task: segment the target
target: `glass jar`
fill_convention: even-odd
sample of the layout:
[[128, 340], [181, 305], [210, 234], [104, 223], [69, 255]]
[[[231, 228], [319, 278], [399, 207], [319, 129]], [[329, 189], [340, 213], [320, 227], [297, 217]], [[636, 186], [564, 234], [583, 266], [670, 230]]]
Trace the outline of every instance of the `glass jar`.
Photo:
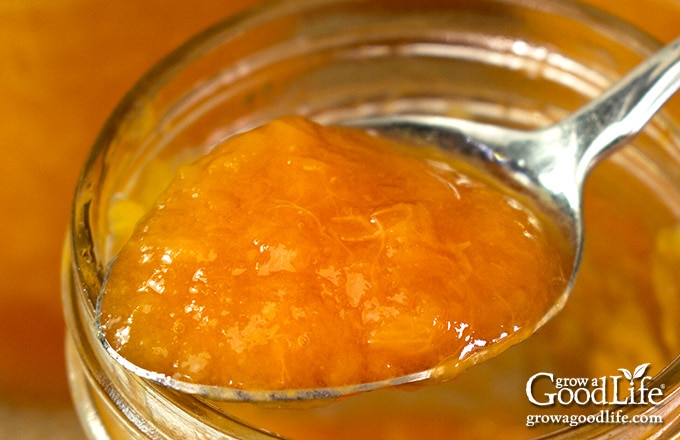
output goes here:
[[[311, 408], [285, 409], [212, 401], [172, 391], [139, 378], [116, 364], [103, 350], [94, 332], [94, 306], [108, 263], [180, 164], [206, 153], [224, 138], [282, 115], [299, 114], [329, 124], [360, 116], [398, 112], [441, 114], [527, 128], [549, 125], [587, 102], [660, 46], [639, 30], [597, 10], [569, 1], [476, 0], [403, 2], [396, 0], [314, 0], [271, 2], [221, 22], [185, 44], [159, 64], [130, 91], [101, 130], [77, 187], [63, 267], [64, 306], [68, 324], [67, 358], [74, 401], [86, 431], [93, 438], [239, 438], [384, 438], [439, 437], [528, 438], [546, 435], [557, 438], [639, 437], [672, 438], [680, 432], [680, 254], [680, 104], [673, 98], [640, 136], [596, 167], [585, 190], [586, 246], [582, 270], [566, 309], [530, 339], [450, 383], [418, 389], [378, 391]], [[652, 404], [621, 404], [616, 407], [566, 402], [570, 392], [578, 396], [577, 378], [610, 382], [630, 377], [639, 382], [648, 372], [656, 376], [645, 383], [662, 395]], [[577, 381], [549, 408], [531, 402], [529, 394], [542, 392], [526, 386], [537, 372]], [[588, 419], [586, 414], [604, 411], [629, 417], [642, 414], [648, 422], [636, 424]], [[550, 413], [567, 419], [549, 419]]]

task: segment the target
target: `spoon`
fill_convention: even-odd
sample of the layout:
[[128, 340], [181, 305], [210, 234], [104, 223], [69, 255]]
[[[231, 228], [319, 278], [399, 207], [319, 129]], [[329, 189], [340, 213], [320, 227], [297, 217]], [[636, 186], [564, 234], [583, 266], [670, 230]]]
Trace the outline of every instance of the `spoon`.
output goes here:
[[[513, 189], [533, 200], [536, 208], [563, 231], [573, 259], [572, 272], [566, 289], [536, 328], [551, 319], [565, 304], [578, 269], [583, 243], [583, 223], [581, 202], [583, 183], [590, 169], [609, 152], [624, 144], [640, 131], [659, 109], [680, 87], [680, 38], [661, 49], [599, 97], [557, 124], [533, 131], [524, 131], [471, 121], [432, 115], [398, 114], [379, 116], [369, 116], [343, 121], [343, 124], [366, 128], [383, 134], [414, 137], [438, 145], [480, 167]], [[99, 338], [106, 351], [123, 367], [135, 374], [174, 390], [218, 400], [268, 402], [302, 401], [334, 398], [382, 388], [434, 380], [446, 375], [447, 366], [437, 366], [424, 371], [376, 382], [318, 389], [271, 390], [245, 390], [185, 382], [157, 372], [147, 370], [133, 364], [114, 350], [103, 335], [101, 324], [101, 297], [100, 293], [95, 322]]]

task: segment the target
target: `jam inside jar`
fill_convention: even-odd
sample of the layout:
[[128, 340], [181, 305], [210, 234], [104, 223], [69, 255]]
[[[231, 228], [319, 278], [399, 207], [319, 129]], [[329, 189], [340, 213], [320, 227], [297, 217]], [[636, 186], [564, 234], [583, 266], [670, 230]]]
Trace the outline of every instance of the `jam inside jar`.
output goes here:
[[[310, 408], [279, 408], [242, 403], [226, 403], [175, 393], [128, 373], [107, 356], [94, 333], [94, 306], [106, 267], [131, 232], [130, 223], [115, 220], [144, 215], [180, 165], [202, 155], [226, 137], [287, 114], [298, 114], [329, 125], [360, 116], [404, 111], [455, 116], [526, 128], [549, 125], [585, 103], [659, 46], [641, 32], [589, 8], [564, 1], [547, 1], [536, 7], [520, 2], [486, 0], [455, 3], [425, 1], [411, 7], [395, 1], [324, 1], [271, 3], [211, 28], [167, 58], [130, 92], [99, 135], [76, 192], [72, 227], [64, 262], [64, 302], [70, 332], [67, 348], [74, 398], [87, 431], [94, 438], [193, 438], [197, 433], [212, 438], [404, 438], [419, 437], [496, 438], [529, 438], [551, 433], [556, 436], [628, 435], [631, 439], [653, 431], [661, 438], [678, 432], [680, 349], [680, 142], [678, 101], [674, 99], [637, 139], [596, 167], [588, 178], [585, 193], [586, 242], [581, 271], [565, 310], [531, 338], [447, 384], [373, 392]], [[642, 383], [655, 390], [650, 401], [635, 397], [624, 402], [630, 387], [639, 390]], [[641, 423], [623, 423], [616, 415], [645, 416]], [[603, 413], [612, 418], [588, 421], [587, 415]], [[602, 379], [602, 395], [594, 392]]]

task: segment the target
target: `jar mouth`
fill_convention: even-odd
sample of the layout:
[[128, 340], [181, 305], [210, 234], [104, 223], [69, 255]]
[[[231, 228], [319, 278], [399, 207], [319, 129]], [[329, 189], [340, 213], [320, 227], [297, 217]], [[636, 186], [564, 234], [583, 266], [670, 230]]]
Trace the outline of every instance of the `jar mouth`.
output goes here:
[[[525, 2], [508, 0], [462, 1], [453, 6], [459, 13], [441, 14], [442, 1], [421, 1], [417, 7], [389, 1], [322, 0], [303, 2], [277, 1], [265, 3], [219, 23], [192, 39], [160, 62], [132, 88], [106, 122], [94, 144], [77, 187], [73, 208], [70, 249], [85, 320], [73, 326], [88, 333], [107, 267], [128, 232], [114, 232], [108, 217], [145, 177], [168, 180], [170, 172], [159, 177], [152, 168], [155, 157], [167, 159], [169, 171], [204, 153], [225, 138], [280, 115], [295, 113], [329, 124], [362, 115], [407, 111], [451, 115], [518, 127], [544, 126], [560, 118], [606, 88], [621, 73], [658, 48], [660, 44], [640, 30], [592, 7], [568, 1]], [[675, 371], [680, 369], [678, 358], [658, 376], [657, 383], [678, 383]], [[549, 39], [556, 30], [580, 36], [578, 42], [569, 44], [569, 38]], [[666, 156], [653, 146], [640, 153], [656, 161]], [[672, 125], [661, 116], [652, 129], [664, 131]], [[578, 60], [584, 40], [587, 44], [585, 60]], [[138, 203], [142, 208], [154, 196], [147, 194]], [[552, 87], [547, 97], [536, 85]], [[517, 86], [517, 90], [505, 90], [507, 82]], [[132, 184], [128, 181], [130, 173], [139, 177]], [[409, 80], [395, 81], [395, 72]], [[541, 25], [547, 22], [554, 24], [555, 30]], [[193, 145], [190, 151], [182, 151], [187, 144]], [[417, 58], [419, 67], [408, 64]], [[485, 25], [479, 17], [491, 19]], [[445, 72], [455, 74], [453, 82]], [[550, 103], [556, 97], [561, 105]], [[325, 15], [335, 10], [332, 19]], [[607, 50], [614, 55], [601, 56]]]

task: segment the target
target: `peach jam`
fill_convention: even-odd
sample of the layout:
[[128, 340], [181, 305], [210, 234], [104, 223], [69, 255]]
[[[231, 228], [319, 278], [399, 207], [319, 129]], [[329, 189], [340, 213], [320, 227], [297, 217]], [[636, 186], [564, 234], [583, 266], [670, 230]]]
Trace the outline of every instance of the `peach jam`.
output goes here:
[[108, 344], [133, 364], [183, 381], [250, 390], [313, 389], [380, 381], [432, 368], [447, 360], [455, 366], [451, 375], [527, 337], [565, 289], [569, 273], [549, 228], [523, 203], [480, 174], [433, 148], [404, 145], [352, 128], [326, 127], [298, 117], [285, 117], [228, 139], [197, 161], [181, 167], [173, 181], [141, 221], [114, 261], [106, 284], [101, 307], [101, 321]]

